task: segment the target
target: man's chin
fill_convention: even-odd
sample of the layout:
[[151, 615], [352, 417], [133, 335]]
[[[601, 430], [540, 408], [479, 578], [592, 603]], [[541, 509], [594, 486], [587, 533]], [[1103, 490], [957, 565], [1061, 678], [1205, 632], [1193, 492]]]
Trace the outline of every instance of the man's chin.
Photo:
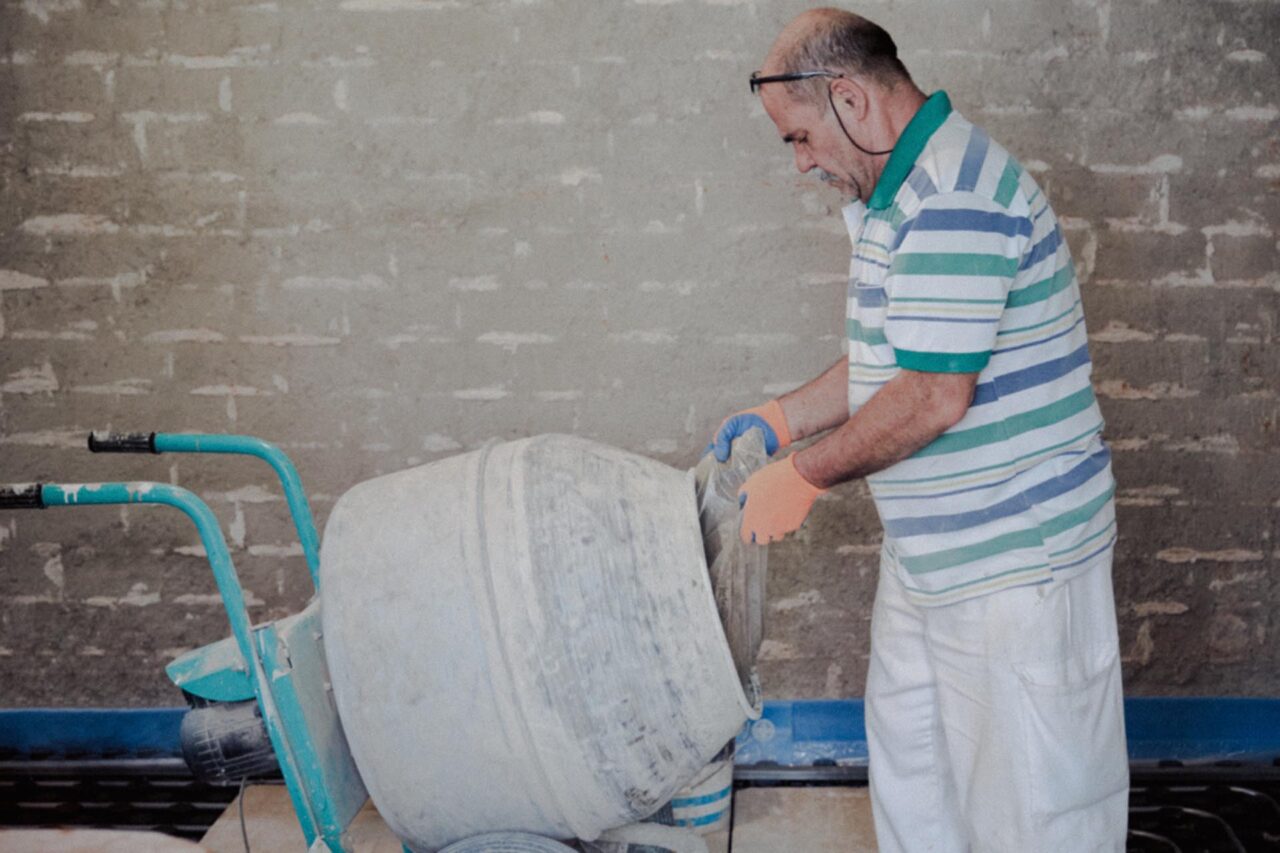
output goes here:
[[847, 201], [857, 200], [859, 196], [857, 188], [843, 181], [834, 181], [822, 180], [823, 186], [836, 192]]

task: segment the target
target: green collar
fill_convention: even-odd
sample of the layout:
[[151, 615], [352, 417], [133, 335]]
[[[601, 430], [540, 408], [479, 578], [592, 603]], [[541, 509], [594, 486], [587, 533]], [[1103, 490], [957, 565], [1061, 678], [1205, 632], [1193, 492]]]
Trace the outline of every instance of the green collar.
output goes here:
[[918, 110], [900, 136], [874, 189], [868, 207], [875, 210], [882, 210], [888, 208], [930, 138], [952, 112], [950, 100], [945, 91], [939, 90], [930, 96]]

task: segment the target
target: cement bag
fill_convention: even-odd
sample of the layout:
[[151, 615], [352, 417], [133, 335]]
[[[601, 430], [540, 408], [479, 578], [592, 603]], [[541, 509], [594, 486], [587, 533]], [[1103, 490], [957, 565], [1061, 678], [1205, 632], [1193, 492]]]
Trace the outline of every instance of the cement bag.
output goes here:
[[382, 817], [413, 850], [432, 851], [465, 837], [499, 829], [592, 840], [605, 829], [643, 820], [697, 774], [759, 708], [743, 691], [716, 609], [704, 555], [692, 473], [582, 439], [550, 435], [490, 447], [360, 484], [339, 499], [329, 519], [320, 556], [324, 641], [336, 704], [358, 768]]

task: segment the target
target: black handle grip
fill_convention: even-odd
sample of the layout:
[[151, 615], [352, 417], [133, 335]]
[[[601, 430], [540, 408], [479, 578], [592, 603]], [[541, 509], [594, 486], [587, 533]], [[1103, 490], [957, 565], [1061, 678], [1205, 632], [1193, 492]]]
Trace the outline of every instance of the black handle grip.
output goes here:
[[88, 448], [91, 452], [100, 453], [147, 453], [156, 454], [155, 439], [156, 433], [141, 433], [119, 434], [91, 432], [88, 438]]
[[28, 484], [18, 484], [0, 485], [0, 509], [44, 509], [45, 505], [42, 499], [42, 486], [38, 483], [30, 483]]

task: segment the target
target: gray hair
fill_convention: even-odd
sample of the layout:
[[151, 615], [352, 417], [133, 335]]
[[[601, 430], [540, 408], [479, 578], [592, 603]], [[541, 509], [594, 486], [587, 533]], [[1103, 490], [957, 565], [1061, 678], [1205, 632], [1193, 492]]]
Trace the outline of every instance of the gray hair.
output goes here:
[[[830, 8], [815, 11], [819, 17], [810, 30], [780, 57], [780, 73], [792, 73], [808, 70], [827, 70], [867, 77], [891, 90], [903, 82], [912, 82], [908, 71], [897, 55], [897, 47], [888, 32], [870, 20], [848, 11]], [[784, 87], [794, 99], [825, 105], [828, 81], [825, 77], [784, 83]]]

